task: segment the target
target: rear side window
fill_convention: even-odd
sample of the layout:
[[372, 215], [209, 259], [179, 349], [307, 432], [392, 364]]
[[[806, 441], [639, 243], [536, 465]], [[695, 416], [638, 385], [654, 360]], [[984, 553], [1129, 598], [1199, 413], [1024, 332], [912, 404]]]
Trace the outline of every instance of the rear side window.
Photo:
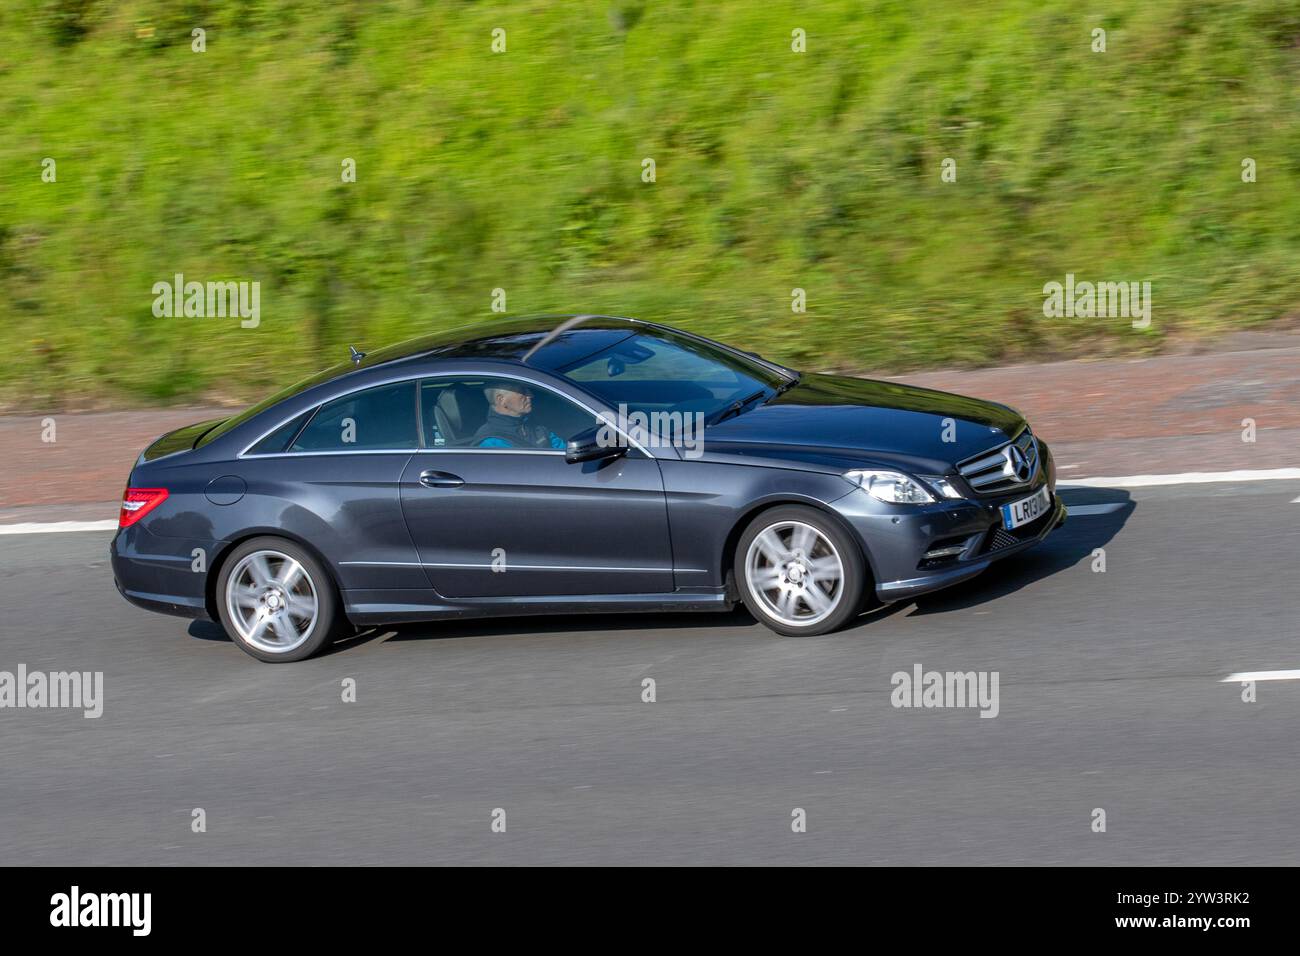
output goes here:
[[269, 434], [250, 449], [247, 454], [256, 455], [281, 453], [285, 451], [290, 441], [297, 436], [303, 426], [313, 413], [314, 409], [297, 417]]
[[415, 382], [409, 381], [355, 392], [326, 404], [321, 407], [289, 448], [293, 452], [379, 450], [400, 450], [415, 449], [418, 445]]

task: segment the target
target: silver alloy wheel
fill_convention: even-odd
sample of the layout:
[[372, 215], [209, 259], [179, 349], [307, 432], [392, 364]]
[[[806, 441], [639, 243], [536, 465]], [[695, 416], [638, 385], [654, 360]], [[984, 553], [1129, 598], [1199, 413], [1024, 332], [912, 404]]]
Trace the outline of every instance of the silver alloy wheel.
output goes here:
[[283, 654], [295, 650], [310, 638], [317, 624], [319, 605], [316, 588], [307, 571], [296, 559], [275, 550], [259, 550], [242, 558], [228, 576], [225, 599], [230, 617], [243, 640], [262, 651], [273, 654]]
[[807, 626], [820, 622], [834, 611], [843, 597], [845, 572], [840, 556], [831, 541], [814, 526], [798, 521], [788, 520], [775, 523], [764, 529], [753, 539], [746, 554], [745, 577], [750, 593], [767, 613], [789, 626]]

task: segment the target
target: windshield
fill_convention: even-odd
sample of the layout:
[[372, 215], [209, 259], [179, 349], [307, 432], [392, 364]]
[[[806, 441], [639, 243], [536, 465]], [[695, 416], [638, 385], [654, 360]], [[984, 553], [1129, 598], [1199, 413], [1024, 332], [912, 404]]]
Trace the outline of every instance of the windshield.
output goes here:
[[558, 370], [563, 376], [594, 394], [614, 409], [625, 406], [628, 414], [640, 412], [648, 416], [656, 412], [691, 414], [701, 413], [709, 420], [734, 403], [753, 398], [756, 393], [779, 390], [789, 379], [777, 371], [709, 343], [657, 330], [654, 334], [636, 333]]

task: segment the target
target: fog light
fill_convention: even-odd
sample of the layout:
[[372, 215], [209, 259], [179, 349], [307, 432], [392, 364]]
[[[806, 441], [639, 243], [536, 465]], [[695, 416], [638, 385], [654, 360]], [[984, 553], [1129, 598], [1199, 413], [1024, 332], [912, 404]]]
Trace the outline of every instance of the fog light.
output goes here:
[[946, 558], [960, 555], [964, 551], [966, 546], [962, 545], [951, 546], [933, 549], [925, 553], [924, 560], [932, 560]]

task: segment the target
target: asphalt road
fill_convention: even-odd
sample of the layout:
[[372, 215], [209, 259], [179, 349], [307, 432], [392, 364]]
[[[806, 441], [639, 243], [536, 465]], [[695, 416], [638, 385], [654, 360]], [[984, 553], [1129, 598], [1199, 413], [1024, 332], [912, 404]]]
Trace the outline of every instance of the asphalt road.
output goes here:
[[[1300, 681], [1258, 683], [1255, 704], [1220, 679], [1236, 671], [1300, 668], [1300, 482], [1264, 482], [1064, 493], [1068, 504], [1119, 503], [1111, 513], [1076, 516], [1042, 546], [948, 592], [871, 614], [846, 631], [813, 639], [778, 638], [743, 615], [579, 617], [415, 626], [366, 635], [320, 659], [292, 665], [258, 664], [212, 628], [133, 609], [114, 592], [105, 533], [0, 536], [0, 669], [104, 671], [104, 715], [88, 720], [75, 710], [0, 709], [0, 862], [18, 864], [1043, 864], [1300, 864]], [[891, 706], [892, 673], [923, 669], [999, 672], [999, 716], [983, 720], [976, 709], [904, 709]], [[792, 809], [807, 811], [807, 833], [791, 832]], [[656, 680], [657, 702], [641, 702], [644, 677]], [[343, 679], [356, 679], [357, 702], [341, 701]], [[207, 832], [191, 832], [192, 809], [205, 810]], [[1106, 833], [1092, 833], [1093, 808], [1106, 810]], [[506, 833], [491, 832], [494, 808], [506, 810]], [[1106, 572], [1093, 571], [1093, 549], [1105, 548]]]

